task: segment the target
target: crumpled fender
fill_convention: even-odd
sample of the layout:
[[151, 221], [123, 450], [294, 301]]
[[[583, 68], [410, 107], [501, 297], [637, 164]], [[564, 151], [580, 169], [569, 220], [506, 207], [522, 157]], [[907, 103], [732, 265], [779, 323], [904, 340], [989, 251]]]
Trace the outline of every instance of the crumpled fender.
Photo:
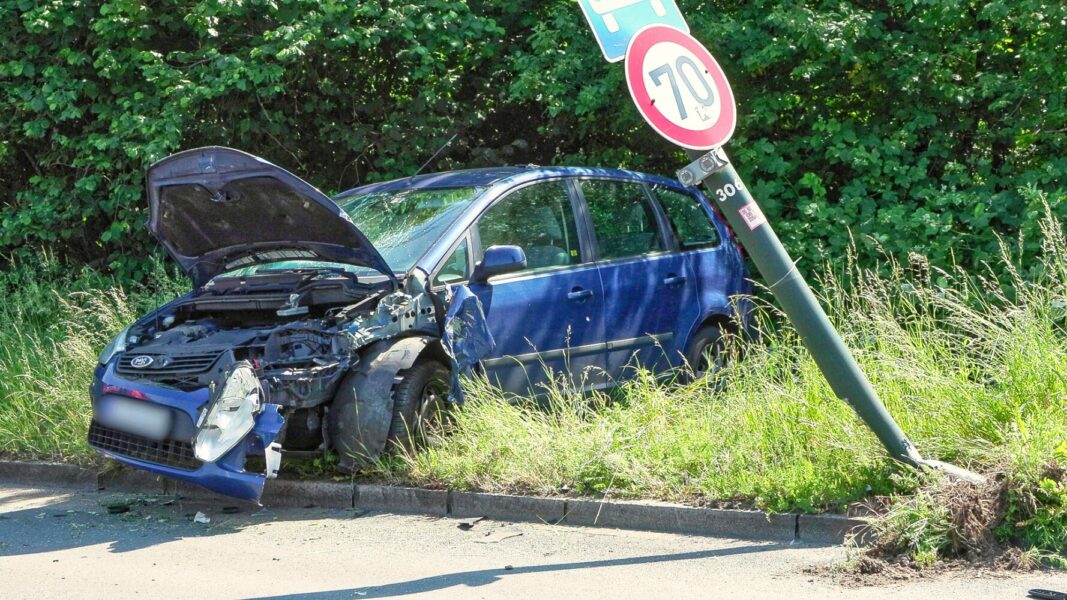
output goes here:
[[372, 346], [363, 356], [359, 364], [341, 382], [329, 414], [329, 433], [334, 447], [339, 455], [341, 468], [348, 470], [355, 468], [359, 462], [368, 462], [378, 457], [385, 449], [392, 421], [394, 405], [393, 388], [398, 373], [411, 367], [433, 339], [426, 336], [416, 336], [383, 341]]
[[[192, 482], [219, 493], [244, 499], [259, 503], [266, 480], [277, 475], [278, 451], [274, 442], [284, 424], [284, 420], [279, 411], [280, 406], [273, 404], [265, 404], [256, 419], [255, 425], [247, 437], [234, 449], [213, 465], [221, 468], [199, 479]], [[264, 455], [268, 467], [266, 473], [251, 473], [244, 470], [245, 457], [249, 455]]]
[[462, 404], [463, 396], [459, 377], [471, 374], [475, 365], [492, 353], [496, 345], [495, 341], [489, 329], [480, 299], [465, 285], [449, 286], [449, 304], [443, 320], [442, 347], [452, 360], [450, 401]]

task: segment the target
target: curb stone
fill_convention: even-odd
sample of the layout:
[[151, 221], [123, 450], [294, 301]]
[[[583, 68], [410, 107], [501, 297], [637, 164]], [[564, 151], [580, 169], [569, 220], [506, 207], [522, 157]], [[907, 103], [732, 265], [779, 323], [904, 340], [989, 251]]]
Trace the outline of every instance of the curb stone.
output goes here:
[[305, 481], [277, 479], [266, 485], [261, 501], [264, 506], [293, 507], [340, 508], [353, 508], [354, 492], [352, 484], [324, 481]]
[[770, 514], [757, 511], [706, 509], [661, 503], [579, 500], [567, 500], [567, 513], [562, 524], [608, 527], [678, 533], [696, 534], [788, 542], [795, 539], [797, 527], [797, 514]]
[[449, 517], [484, 517], [503, 520], [541, 522], [552, 524], [565, 522], [568, 504], [567, 500], [560, 498], [547, 498], [452, 491], [450, 495]]
[[[353, 489], [351, 484], [326, 481], [306, 481], [282, 479], [274, 479], [265, 488], [260, 503], [266, 507], [315, 508], [353, 508]], [[189, 483], [168, 480], [167, 494], [180, 496], [184, 499], [226, 505], [245, 503], [246, 501], [222, 495]]]
[[229, 505], [246, 502], [242, 500], [218, 494], [205, 489], [182, 481], [167, 479], [164, 493], [167, 495], [178, 496], [185, 500], [194, 500], [198, 502], [202, 502], [225, 505]]
[[850, 535], [854, 535], [857, 542], [861, 544], [871, 541], [872, 533], [870, 529], [868, 519], [855, 518], [842, 515], [810, 515], [800, 514], [798, 518], [798, 539], [803, 542], [820, 544], [827, 543], [840, 543]]
[[417, 488], [398, 487], [372, 484], [358, 484], [354, 486], [355, 491], [353, 507], [358, 508], [380, 510], [391, 512], [424, 514], [438, 516], [448, 516], [448, 492], [444, 490], [432, 490]]
[[42, 462], [0, 461], [0, 480], [33, 485], [42, 483], [66, 487], [88, 488], [95, 489], [98, 484], [98, 477], [95, 471], [68, 464]]
[[153, 475], [147, 472], [124, 468], [119, 469], [101, 472], [96, 475], [97, 489], [113, 491], [138, 492], [147, 492], [155, 494], [166, 494], [168, 480], [160, 476]]
[[[840, 544], [848, 534], [855, 533], [860, 543], [868, 543], [871, 537], [868, 520], [838, 515], [769, 514], [757, 511], [710, 509], [656, 502], [547, 498], [321, 481], [282, 480], [271, 480], [264, 492], [263, 505], [283, 507], [362, 508], [389, 512], [458, 517], [486, 517], [499, 520], [538, 522], [577, 526], [589, 526], [787, 542], [795, 541], [814, 544]], [[68, 464], [0, 460], [0, 482], [51, 485], [96, 490], [146, 491], [150, 493], [177, 494], [186, 498], [232, 505], [236, 500], [198, 487], [131, 469], [122, 469], [102, 473]]]

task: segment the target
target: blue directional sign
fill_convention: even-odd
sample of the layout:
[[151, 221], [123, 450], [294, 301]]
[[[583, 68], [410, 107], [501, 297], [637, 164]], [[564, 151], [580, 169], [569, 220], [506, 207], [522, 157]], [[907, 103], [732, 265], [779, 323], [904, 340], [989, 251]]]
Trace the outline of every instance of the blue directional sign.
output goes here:
[[617, 62], [623, 59], [630, 41], [639, 30], [650, 25], [668, 25], [689, 34], [690, 29], [674, 0], [578, 0], [605, 57], [610, 62]]

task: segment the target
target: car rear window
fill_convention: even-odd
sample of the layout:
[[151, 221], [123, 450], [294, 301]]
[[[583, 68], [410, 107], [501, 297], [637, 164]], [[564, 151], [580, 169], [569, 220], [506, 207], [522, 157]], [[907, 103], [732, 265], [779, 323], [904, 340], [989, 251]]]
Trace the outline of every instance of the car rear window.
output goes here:
[[718, 246], [720, 242], [720, 237], [715, 225], [696, 197], [690, 194], [660, 186], [653, 186], [653, 193], [659, 201], [682, 248], [687, 249], [704, 248]]
[[665, 246], [657, 222], [654, 210], [642, 184], [632, 182], [601, 180], [587, 180], [579, 182], [589, 210], [594, 230], [599, 246], [600, 258], [606, 260], [636, 256], [664, 250]]

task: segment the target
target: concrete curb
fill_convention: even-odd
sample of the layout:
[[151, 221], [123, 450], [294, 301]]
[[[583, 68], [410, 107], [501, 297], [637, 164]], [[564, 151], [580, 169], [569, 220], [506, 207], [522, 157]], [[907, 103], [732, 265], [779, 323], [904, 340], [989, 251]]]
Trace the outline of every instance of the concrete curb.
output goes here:
[[89, 488], [97, 488], [98, 476], [95, 471], [67, 464], [36, 462], [0, 461], [0, 480], [28, 484], [38, 484], [42, 483], [56, 485], [64, 487]]
[[444, 490], [434, 490], [377, 485], [354, 484], [354, 507], [359, 508], [399, 513], [423, 514], [437, 516], [448, 516], [448, 492]]
[[559, 498], [547, 498], [452, 491], [450, 495], [450, 517], [484, 517], [497, 520], [539, 522], [554, 524], [566, 522], [570, 500]]
[[568, 500], [568, 511], [564, 523], [568, 524], [698, 534], [715, 536], [788, 542], [795, 539], [797, 531], [797, 514], [769, 514], [757, 511], [710, 509], [691, 507], [662, 503], [574, 500]]
[[[357, 508], [395, 513], [416, 514], [461, 518], [482, 517], [506, 521], [518, 521], [652, 531], [744, 539], [817, 544], [840, 544], [851, 534], [862, 542], [869, 541], [868, 520], [837, 515], [771, 514], [755, 511], [699, 508], [666, 503], [560, 498], [547, 498], [322, 481], [282, 480], [269, 481], [261, 501], [267, 507], [292, 507]], [[180, 495], [187, 498], [229, 505], [240, 501], [144, 472], [126, 468], [100, 473], [72, 465], [36, 462], [0, 461], [0, 481], [27, 484], [45, 484], [76, 488]]]

